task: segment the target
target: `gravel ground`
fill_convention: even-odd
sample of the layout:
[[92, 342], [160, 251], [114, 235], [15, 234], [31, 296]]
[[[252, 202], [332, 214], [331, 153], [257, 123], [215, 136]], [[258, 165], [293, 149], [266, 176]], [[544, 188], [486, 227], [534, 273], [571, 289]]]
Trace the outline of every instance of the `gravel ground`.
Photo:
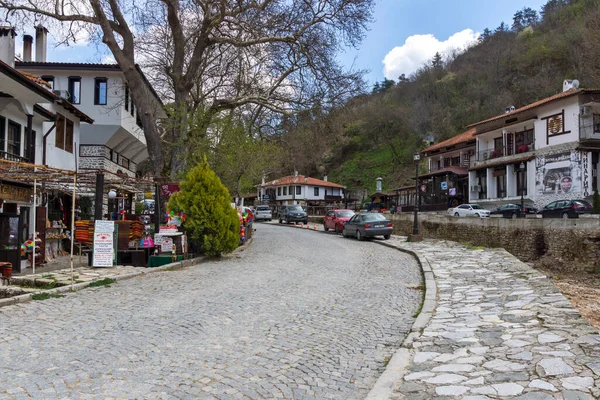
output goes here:
[[411, 326], [422, 298], [420, 270], [412, 258], [400, 252], [371, 243], [257, 223], [253, 243], [236, 254], [183, 270], [152, 274], [104, 287], [85, 290], [59, 298], [0, 308], [0, 398], [18, 399], [27, 398], [141, 398], [240, 399], [244, 398], [345, 399], [364, 398]]

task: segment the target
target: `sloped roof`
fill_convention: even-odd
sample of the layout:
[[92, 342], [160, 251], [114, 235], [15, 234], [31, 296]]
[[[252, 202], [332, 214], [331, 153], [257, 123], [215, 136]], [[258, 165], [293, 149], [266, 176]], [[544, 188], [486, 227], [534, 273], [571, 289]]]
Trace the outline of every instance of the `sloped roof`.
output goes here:
[[18, 71], [23, 75], [33, 82], [46, 87], [47, 89], [51, 89], [51, 85], [47, 82], [39, 77], [32, 74], [26, 73], [28, 72]]
[[433, 145], [425, 149], [420, 151], [421, 155], [427, 153], [447, 147], [453, 146], [475, 140], [476, 129], [474, 128], [453, 137], [449, 139]]
[[596, 89], [576, 89], [574, 88], [554, 95], [540, 100], [522, 107], [510, 112], [498, 115], [494, 117], [472, 124], [468, 125], [469, 128], [502, 119], [519, 114], [532, 109], [549, 103], [555, 101], [567, 98], [573, 96], [581, 94], [596, 94], [600, 93], [600, 90]]
[[325, 181], [310, 177], [306, 177], [302, 175], [296, 176], [288, 176], [277, 179], [260, 185], [262, 187], [277, 186], [294, 185], [292, 184], [305, 185], [318, 186], [338, 188], [345, 188], [345, 186], [341, 185], [331, 182]]
[[467, 168], [455, 166], [452, 166], [444, 168], [425, 174], [419, 175], [420, 178], [424, 178], [434, 176], [440, 175], [444, 175], [448, 173], [452, 173], [458, 175], [468, 175], [468, 171]]

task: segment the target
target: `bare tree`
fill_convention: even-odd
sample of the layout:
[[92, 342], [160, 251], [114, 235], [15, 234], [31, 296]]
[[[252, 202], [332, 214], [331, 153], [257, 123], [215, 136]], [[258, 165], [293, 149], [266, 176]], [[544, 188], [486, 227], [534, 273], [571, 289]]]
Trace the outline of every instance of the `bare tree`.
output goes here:
[[[371, 17], [373, 0], [116, 0], [0, 0], [0, 5], [18, 18], [55, 21], [63, 25], [65, 37], [75, 36], [76, 30], [87, 29], [96, 33], [108, 47], [124, 73], [131, 95], [141, 114], [149, 152], [157, 175], [165, 173], [172, 176], [185, 168], [185, 153], [194, 137], [188, 134], [187, 115], [198, 110], [205, 114], [204, 123], [196, 132], [205, 133], [213, 117], [223, 111], [244, 107], [256, 116], [265, 111], [283, 113], [309, 107], [317, 101], [321, 103], [335, 103], [340, 97], [355, 94], [361, 74], [342, 71], [334, 56], [342, 47], [359, 43]], [[136, 55], [149, 71], [149, 75], [161, 93], [173, 103], [169, 142], [172, 146], [169, 169], [164, 171], [165, 161], [161, 147], [160, 133], [156, 126], [157, 114], [140, 71], [136, 67]]]

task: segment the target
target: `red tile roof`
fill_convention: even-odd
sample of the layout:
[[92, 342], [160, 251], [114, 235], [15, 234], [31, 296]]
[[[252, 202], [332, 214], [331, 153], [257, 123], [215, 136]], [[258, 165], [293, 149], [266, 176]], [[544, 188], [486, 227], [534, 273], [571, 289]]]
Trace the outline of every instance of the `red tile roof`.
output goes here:
[[43, 86], [47, 88], [47, 89], [51, 89], [51, 85], [47, 82], [39, 77], [28, 73], [26, 72], [20, 71], [22, 75], [23, 75], [35, 83]]
[[420, 151], [421, 154], [429, 153], [430, 152], [447, 147], [454, 146], [471, 141], [475, 141], [475, 135], [477, 129], [473, 128], [467, 131], [442, 142], [435, 144], [425, 149]]
[[572, 89], [565, 91], [546, 98], [540, 100], [507, 113], [501, 114], [491, 118], [472, 124], [468, 126], [469, 128], [478, 126], [479, 125], [490, 122], [516, 115], [532, 109], [549, 103], [555, 101], [567, 98], [575, 95], [584, 94], [596, 94], [600, 93], [600, 90], [596, 89]]
[[296, 176], [288, 176], [277, 179], [260, 185], [262, 187], [276, 186], [280, 186], [296, 184], [300, 184], [316, 186], [320, 186], [338, 188], [345, 188], [345, 186], [326, 181], [321, 180], [309, 177], [306, 177], [302, 175]]

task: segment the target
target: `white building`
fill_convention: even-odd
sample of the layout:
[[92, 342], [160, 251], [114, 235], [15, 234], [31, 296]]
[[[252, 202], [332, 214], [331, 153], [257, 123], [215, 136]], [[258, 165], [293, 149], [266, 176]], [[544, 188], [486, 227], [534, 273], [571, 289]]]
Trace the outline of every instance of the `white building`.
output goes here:
[[[50, 84], [50, 89], [60, 97], [64, 97], [94, 119], [94, 124], [81, 126], [81, 140], [77, 142], [79, 149], [79, 164], [80, 170], [106, 171], [115, 173], [119, 171], [130, 176], [135, 176], [137, 164], [148, 157], [146, 142], [142, 128], [141, 119], [127, 89], [123, 74], [117, 64], [103, 64], [47, 62], [45, 56], [47, 30], [39, 25], [36, 29], [36, 61], [31, 60], [32, 36], [24, 35], [23, 61], [16, 62], [16, 68], [21, 71], [38, 76]], [[148, 83], [156, 101], [158, 109], [163, 110], [161, 101], [156, 93]], [[164, 113], [160, 117], [167, 117]]]
[[295, 174], [297, 175], [283, 177], [269, 182], [263, 182], [258, 188], [258, 197], [259, 201], [275, 203], [279, 205], [289, 204], [312, 205], [321, 205], [344, 200], [344, 186], [327, 181], [327, 177], [322, 180]]
[[504, 203], [519, 203], [522, 193], [525, 202], [540, 208], [552, 201], [563, 199], [589, 199], [598, 187], [598, 155], [600, 151], [600, 90], [579, 89], [577, 82], [564, 81], [563, 92], [517, 109], [508, 108], [506, 113], [471, 125], [476, 131], [476, 160], [469, 172], [470, 202], [493, 206]]
[[[76, 170], [77, 144], [80, 140], [82, 121], [88, 126], [93, 123], [93, 119], [72, 104], [53, 93], [47, 83], [35, 76], [21, 72], [14, 68], [14, 39], [16, 35], [13, 27], [0, 27], [0, 155], [2, 171], [7, 167], [15, 168], [18, 164], [31, 171], [34, 165], [44, 165], [72, 171]], [[6, 261], [6, 257], [10, 257], [14, 267], [18, 272], [20, 264], [12, 258], [20, 259], [20, 255], [16, 256], [12, 253], [20, 251], [12, 247], [18, 242], [22, 242], [31, 236], [36, 213], [45, 226], [47, 210], [40, 207], [34, 212], [32, 179], [15, 178], [10, 180], [10, 174], [5, 174], [0, 183], [0, 201], [2, 214], [18, 215], [18, 228], [11, 225], [7, 232], [5, 223], [0, 224], [0, 261]]]

